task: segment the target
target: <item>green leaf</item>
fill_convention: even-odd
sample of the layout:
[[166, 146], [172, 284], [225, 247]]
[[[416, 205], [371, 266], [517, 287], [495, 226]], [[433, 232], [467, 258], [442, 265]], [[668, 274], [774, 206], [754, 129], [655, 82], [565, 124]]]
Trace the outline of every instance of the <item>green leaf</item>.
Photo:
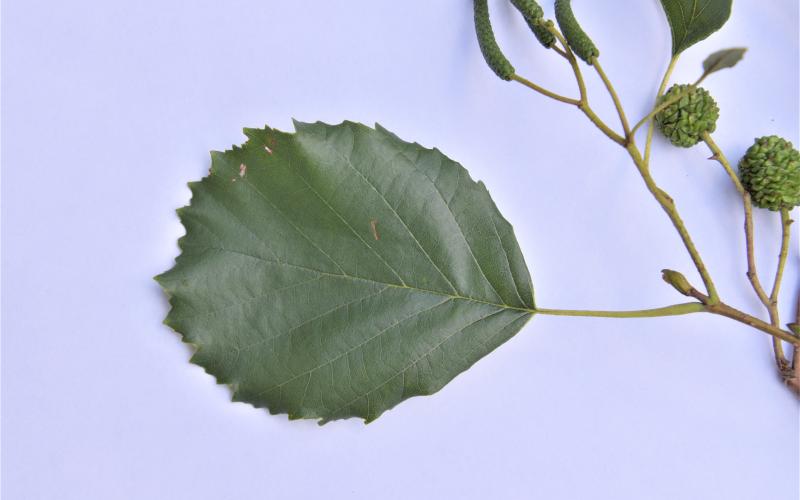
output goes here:
[[511, 226], [499, 213], [483, 183], [473, 181], [465, 169], [439, 152], [400, 140], [386, 130], [348, 122], [338, 125], [296, 123], [294, 135], [271, 129], [246, 129], [247, 143], [223, 153], [213, 152], [211, 174], [190, 186], [193, 194], [190, 205], [178, 211], [187, 233], [179, 242], [181, 252], [173, 269], [156, 278], [169, 296], [172, 307], [165, 322], [197, 349], [192, 360], [234, 390], [233, 398], [295, 418], [319, 418], [322, 422], [356, 416], [371, 421], [406, 398], [433, 393], [519, 331], [535, 312], [531, 280]]
[[677, 55], [696, 43], [703, 40], [721, 28], [727, 21], [731, 12], [732, 0], [660, 0], [665, 12], [671, 29], [673, 46], [673, 55]]
[[701, 78], [702, 79], [714, 72], [727, 68], [733, 68], [743, 57], [748, 48], [730, 48], [715, 52], [706, 58], [703, 63], [703, 74]]

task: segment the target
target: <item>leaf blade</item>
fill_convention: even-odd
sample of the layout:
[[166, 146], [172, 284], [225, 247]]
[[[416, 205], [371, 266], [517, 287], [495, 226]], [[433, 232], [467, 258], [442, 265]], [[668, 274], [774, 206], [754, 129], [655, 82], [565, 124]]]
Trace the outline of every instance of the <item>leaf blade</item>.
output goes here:
[[297, 123], [295, 135], [269, 130], [246, 130], [249, 140], [244, 146], [212, 155], [212, 174], [192, 186], [192, 203], [178, 212], [187, 232], [180, 241], [181, 253], [174, 268], [157, 278], [170, 297], [172, 308], [165, 322], [198, 349], [191, 360], [234, 389], [234, 399], [298, 418], [318, 418], [323, 422], [357, 415], [369, 422], [408, 397], [433, 393], [517, 332], [536, 311], [530, 277], [510, 225], [500, 214], [482, 183], [475, 183], [462, 167], [437, 151], [407, 143], [380, 127], [375, 130], [351, 122], [335, 126]]
[[700, 79], [703, 79], [712, 73], [728, 68], [734, 67], [738, 62], [742, 60], [748, 48], [740, 47], [738, 48], [730, 48], [721, 50], [713, 53], [706, 58], [703, 62], [703, 73]]
[[727, 21], [730, 16], [732, 4], [732, 0], [660, 0], [667, 17], [671, 30], [673, 46], [672, 50], [673, 56], [677, 55], [698, 42], [703, 40], [721, 28]]

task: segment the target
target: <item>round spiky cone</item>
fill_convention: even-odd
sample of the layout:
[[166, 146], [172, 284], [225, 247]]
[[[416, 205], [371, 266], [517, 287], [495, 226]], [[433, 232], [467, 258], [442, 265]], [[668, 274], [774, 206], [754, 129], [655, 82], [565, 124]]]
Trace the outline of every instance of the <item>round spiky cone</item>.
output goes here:
[[659, 129], [674, 145], [681, 147], [692, 147], [700, 141], [704, 132], [713, 132], [716, 127], [716, 122], [719, 116], [719, 109], [715, 101], [705, 89], [688, 85], [681, 85], [675, 84], [660, 100], [661, 104], [681, 94], [685, 94], [678, 100], [656, 114], [655, 119]]
[[753, 202], [756, 206], [774, 211], [791, 208], [800, 205], [800, 154], [789, 141], [773, 135], [755, 139], [754, 143], [739, 162], [739, 171], [743, 186], [750, 193]]

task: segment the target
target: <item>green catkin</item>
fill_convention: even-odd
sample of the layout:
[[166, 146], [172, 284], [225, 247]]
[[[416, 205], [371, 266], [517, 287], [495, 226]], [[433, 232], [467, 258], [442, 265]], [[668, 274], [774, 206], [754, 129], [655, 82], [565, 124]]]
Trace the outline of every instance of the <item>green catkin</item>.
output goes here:
[[555, 7], [556, 19], [570, 47], [577, 56], [590, 65], [592, 64], [592, 59], [599, 56], [599, 51], [592, 41], [579, 25], [573, 13], [571, 6], [571, 0], [555, 0]]
[[534, 0], [511, 0], [511, 2], [523, 16], [532, 32], [540, 43], [546, 48], [551, 48], [556, 42], [555, 36], [547, 29], [545, 21], [543, 19], [544, 12], [540, 5]]
[[486, 62], [496, 75], [502, 79], [509, 81], [515, 72], [515, 69], [503, 54], [495, 39], [490, 20], [487, 0], [474, 0], [474, 17], [476, 32], [480, 48]]

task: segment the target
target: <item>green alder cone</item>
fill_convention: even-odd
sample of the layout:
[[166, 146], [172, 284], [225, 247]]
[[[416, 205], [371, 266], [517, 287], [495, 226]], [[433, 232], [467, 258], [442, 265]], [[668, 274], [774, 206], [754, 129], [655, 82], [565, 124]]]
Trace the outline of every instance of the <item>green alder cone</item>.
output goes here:
[[659, 129], [675, 146], [687, 148], [695, 145], [702, 140], [702, 133], [712, 133], [716, 127], [716, 122], [719, 117], [719, 109], [715, 101], [705, 89], [688, 85], [675, 84], [658, 102], [663, 103], [681, 94], [686, 93], [680, 99], [656, 114], [655, 120]]
[[739, 171], [742, 183], [745, 188], [750, 194], [753, 202], [756, 206], [774, 211], [778, 211], [791, 208], [800, 205], [800, 154], [789, 141], [774, 135], [755, 139], [754, 144], [749, 148], [739, 164]]
[[347, 122], [337, 125], [296, 123], [295, 134], [271, 129], [246, 129], [247, 143], [224, 152], [213, 152], [210, 175], [191, 184], [192, 202], [178, 212], [187, 234], [179, 240], [181, 253], [172, 269], [156, 278], [170, 298], [172, 308], [164, 322], [197, 350], [191, 359], [233, 390], [233, 399], [297, 418], [332, 420], [358, 416], [370, 422], [409, 397], [432, 394], [518, 332], [535, 313], [532, 283], [511, 225], [501, 216], [483, 183], [474, 181], [463, 167], [436, 150], [403, 141], [383, 128]]

